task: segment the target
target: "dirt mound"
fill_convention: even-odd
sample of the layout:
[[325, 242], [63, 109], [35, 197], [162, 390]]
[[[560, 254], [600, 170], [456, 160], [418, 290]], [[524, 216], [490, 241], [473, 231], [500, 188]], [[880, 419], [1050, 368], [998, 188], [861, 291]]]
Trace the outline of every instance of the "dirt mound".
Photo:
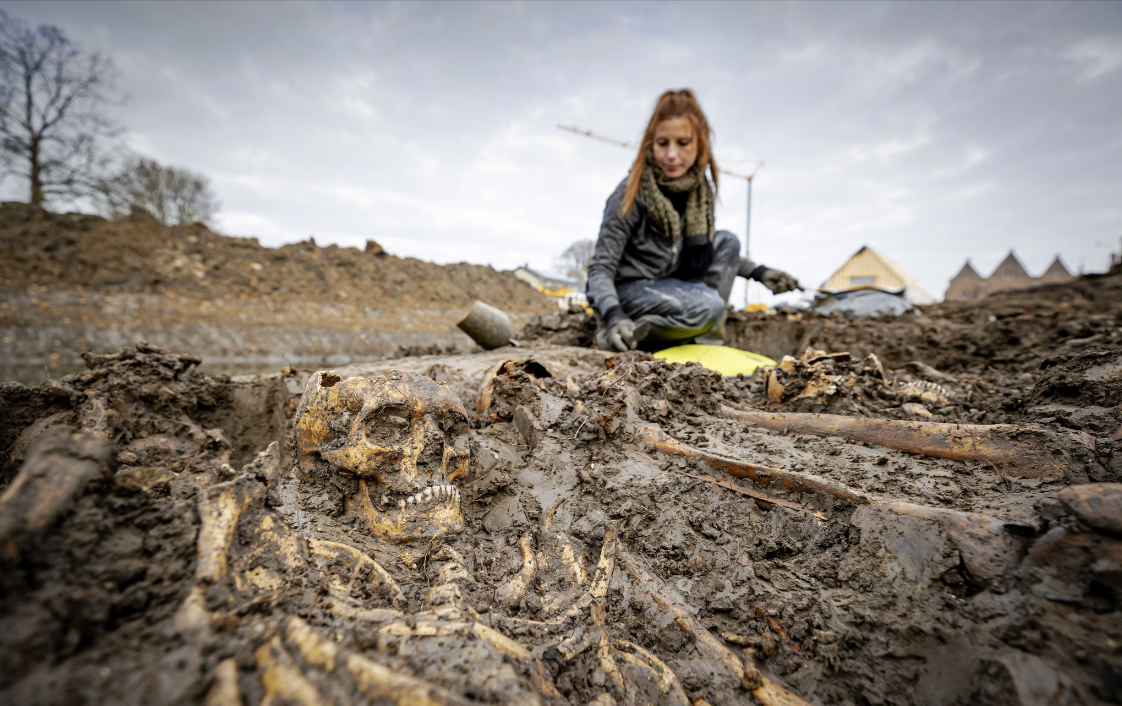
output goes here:
[[785, 355], [799, 356], [808, 348], [830, 351], [847, 351], [859, 358], [874, 352], [886, 366], [898, 368], [916, 359], [944, 372], [988, 367], [999, 368], [1032, 367], [1064, 349], [1077, 350], [1096, 343], [1115, 345], [1119, 339], [1119, 325], [1122, 320], [1122, 275], [1091, 275], [1069, 282], [998, 294], [976, 302], [949, 302], [922, 308], [919, 312], [895, 316], [847, 319], [841, 315], [822, 316], [811, 312], [769, 315], [762, 312], [732, 312], [725, 337], [728, 345], [760, 353], [778, 360]]
[[190, 350], [209, 361], [335, 364], [384, 355], [399, 356], [403, 349], [470, 349], [473, 343], [454, 326], [476, 299], [500, 306], [518, 321], [529, 314], [554, 310], [557, 304], [506, 273], [467, 263], [440, 265], [386, 254], [374, 242], [363, 252], [354, 248], [320, 247], [311, 240], [275, 248], [261, 247], [255, 239], [225, 237], [197, 224], [167, 228], [145, 215], [114, 222], [90, 215], [58, 214], [11, 202], [0, 205], [0, 358], [8, 365], [20, 363], [42, 372], [43, 365], [81, 364], [77, 355], [86, 350], [106, 351], [144, 339], [173, 349]]
[[364, 252], [355, 248], [319, 247], [312, 240], [271, 248], [261, 247], [254, 238], [236, 238], [220, 235], [197, 223], [168, 228], [146, 215], [112, 222], [93, 215], [57, 214], [8, 201], [0, 206], [0, 259], [4, 264], [0, 279], [4, 285], [25, 288], [32, 285], [131, 292], [173, 292], [179, 296], [205, 300], [267, 297], [277, 305], [292, 301], [360, 301], [369, 308], [445, 305], [469, 305], [476, 299], [493, 302], [512, 312], [536, 311], [550, 301], [511, 276], [486, 266], [465, 264], [441, 265], [388, 255], [375, 243]]
[[598, 324], [596, 315], [587, 313], [583, 308], [577, 307], [573, 310], [565, 312], [557, 311], [532, 315], [515, 338], [520, 341], [534, 341], [554, 345], [585, 347], [594, 347], [594, 337]]

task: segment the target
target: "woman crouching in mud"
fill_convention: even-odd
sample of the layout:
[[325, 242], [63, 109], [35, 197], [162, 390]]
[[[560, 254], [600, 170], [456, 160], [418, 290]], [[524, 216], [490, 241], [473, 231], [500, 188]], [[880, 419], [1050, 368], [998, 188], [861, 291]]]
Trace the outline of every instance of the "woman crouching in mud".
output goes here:
[[630, 174], [609, 197], [588, 274], [587, 296], [604, 325], [595, 338], [600, 349], [626, 351], [647, 340], [651, 349], [700, 337], [724, 322], [726, 306], [736, 275], [760, 281], [775, 294], [799, 288], [797, 280], [783, 272], [741, 258], [739, 240], [731, 232], [714, 230], [714, 204], [718, 181], [717, 166], [711, 153], [709, 123], [690, 89], [668, 91], [660, 97], [646, 129]]

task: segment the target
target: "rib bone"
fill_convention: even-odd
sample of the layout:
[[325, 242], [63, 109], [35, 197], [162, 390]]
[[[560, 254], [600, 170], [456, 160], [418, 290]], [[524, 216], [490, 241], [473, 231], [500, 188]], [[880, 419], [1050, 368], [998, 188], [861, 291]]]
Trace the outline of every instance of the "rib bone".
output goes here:
[[678, 625], [692, 637], [702, 653], [716, 659], [727, 666], [740, 678], [743, 685], [765, 706], [809, 706], [805, 701], [788, 691], [760, 672], [751, 659], [746, 657], [743, 661], [697, 621], [692, 612], [677, 602], [650, 573], [639, 559], [620, 547], [617, 552], [620, 561], [633, 578], [645, 587], [658, 606], [672, 613]]

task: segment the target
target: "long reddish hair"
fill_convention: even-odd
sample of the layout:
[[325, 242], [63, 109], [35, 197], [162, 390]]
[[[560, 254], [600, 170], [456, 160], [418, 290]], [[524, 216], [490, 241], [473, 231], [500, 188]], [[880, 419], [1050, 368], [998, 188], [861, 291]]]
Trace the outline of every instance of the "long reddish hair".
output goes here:
[[621, 213], [626, 216], [633, 208], [640, 186], [647, 157], [652, 151], [655, 130], [660, 123], [669, 119], [683, 117], [689, 120], [698, 143], [697, 164], [703, 170], [709, 168], [715, 194], [718, 186], [718, 169], [712, 154], [710, 138], [711, 131], [707, 119], [691, 89], [667, 90], [659, 98], [642, 138], [636, 158], [631, 169], [621, 207]]

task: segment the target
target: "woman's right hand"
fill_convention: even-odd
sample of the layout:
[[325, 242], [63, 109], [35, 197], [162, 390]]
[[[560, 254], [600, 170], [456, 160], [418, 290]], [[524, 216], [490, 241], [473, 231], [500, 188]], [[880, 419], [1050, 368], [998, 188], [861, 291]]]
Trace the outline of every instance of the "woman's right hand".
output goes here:
[[645, 338], [649, 330], [649, 325], [646, 321], [639, 324], [628, 318], [622, 318], [606, 330], [606, 340], [608, 349], [623, 352], [635, 349], [639, 341]]

